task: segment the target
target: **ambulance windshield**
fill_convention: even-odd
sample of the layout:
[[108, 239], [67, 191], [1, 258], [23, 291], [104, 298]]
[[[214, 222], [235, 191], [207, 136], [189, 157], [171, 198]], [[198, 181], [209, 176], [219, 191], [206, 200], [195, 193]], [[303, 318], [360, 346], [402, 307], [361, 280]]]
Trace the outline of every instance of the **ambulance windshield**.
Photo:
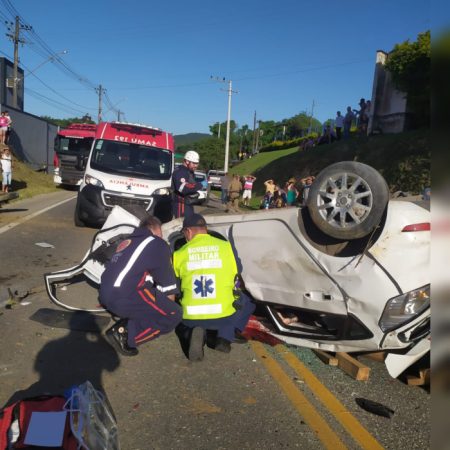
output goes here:
[[122, 142], [118, 142], [99, 139], [95, 143], [90, 163], [92, 169], [114, 174], [132, 177], [150, 179], [161, 180], [170, 179], [172, 170], [172, 152], [166, 149]]

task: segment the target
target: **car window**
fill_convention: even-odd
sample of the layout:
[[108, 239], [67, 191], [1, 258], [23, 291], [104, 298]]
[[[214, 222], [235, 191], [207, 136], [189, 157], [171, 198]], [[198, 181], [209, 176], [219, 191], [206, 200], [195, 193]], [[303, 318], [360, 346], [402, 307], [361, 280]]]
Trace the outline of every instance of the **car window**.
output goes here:
[[225, 172], [224, 171], [210, 170], [208, 173], [208, 177], [213, 176], [224, 176], [225, 174]]

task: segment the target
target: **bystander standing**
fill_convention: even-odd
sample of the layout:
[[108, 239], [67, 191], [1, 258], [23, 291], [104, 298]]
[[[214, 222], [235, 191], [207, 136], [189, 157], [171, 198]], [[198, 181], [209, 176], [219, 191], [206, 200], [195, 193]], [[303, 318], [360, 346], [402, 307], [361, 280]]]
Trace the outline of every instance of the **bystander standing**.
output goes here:
[[7, 129], [5, 135], [5, 144], [9, 144], [9, 141], [11, 132], [12, 124], [12, 120], [10, 116], [8, 111], [3, 111], [5, 112], [5, 116], [7, 120]]
[[229, 186], [231, 182], [231, 178], [227, 171], [221, 178], [221, 201], [222, 205], [226, 206], [228, 202], [228, 196]]
[[2, 192], [8, 193], [10, 184], [11, 186], [12, 174], [12, 155], [8, 146], [2, 150], [1, 157], [0, 163], [1, 161], [2, 177], [3, 177], [2, 182]]
[[343, 125], [344, 129], [343, 131], [344, 139], [348, 138], [350, 135], [350, 130], [353, 122], [355, 118], [355, 116], [350, 105], [349, 107], [348, 105], [346, 114], [344, 118]]
[[1, 144], [5, 144], [5, 140], [8, 127], [8, 119], [6, 116], [6, 114], [4, 110], [0, 115], [0, 142]]
[[242, 184], [239, 178], [239, 175], [233, 175], [233, 177], [229, 187], [229, 199], [227, 208], [227, 212], [232, 209], [235, 212], [240, 212], [239, 203], [240, 193], [242, 190]]
[[335, 123], [336, 137], [337, 140], [340, 140], [342, 135], [342, 129], [344, 125], [344, 118], [341, 114], [341, 111], [337, 111], [337, 115], [335, 119]]
[[244, 178], [244, 187], [243, 196], [242, 198], [244, 206], [249, 206], [249, 203], [251, 199], [252, 193], [253, 184], [256, 179], [256, 177], [252, 175], [245, 175]]
[[298, 195], [298, 191], [295, 186], [296, 180], [295, 178], [290, 178], [286, 184], [286, 189], [285, 187], [287, 202], [287, 206], [293, 206], [296, 200]]

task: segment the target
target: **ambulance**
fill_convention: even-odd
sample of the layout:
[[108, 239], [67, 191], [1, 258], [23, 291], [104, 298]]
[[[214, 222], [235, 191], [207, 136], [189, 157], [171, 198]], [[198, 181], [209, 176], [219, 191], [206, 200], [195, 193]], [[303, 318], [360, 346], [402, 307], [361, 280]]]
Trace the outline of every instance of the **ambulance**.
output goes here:
[[165, 223], [172, 219], [171, 202], [171, 180], [174, 164], [174, 140], [171, 134], [160, 129], [140, 124], [120, 122], [103, 122], [98, 125], [91, 151], [86, 163], [84, 175], [80, 185], [74, 215], [75, 226], [88, 226], [101, 227], [115, 205], [123, 207], [139, 205]]

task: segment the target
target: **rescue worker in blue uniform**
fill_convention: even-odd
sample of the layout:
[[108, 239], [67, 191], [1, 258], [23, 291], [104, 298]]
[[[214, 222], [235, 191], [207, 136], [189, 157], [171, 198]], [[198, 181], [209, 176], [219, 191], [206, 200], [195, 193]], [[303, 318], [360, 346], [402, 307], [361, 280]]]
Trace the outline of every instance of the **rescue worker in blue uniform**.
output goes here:
[[177, 333], [181, 340], [188, 340], [188, 358], [193, 361], [203, 360], [204, 354], [204, 346], [206, 338], [206, 330], [217, 330], [217, 338], [212, 346], [216, 350], [229, 353], [231, 349], [231, 342], [241, 343], [247, 341], [241, 334], [255, 308], [250, 299], [237, 289], [238, 283], [240, 279], [234, 254], [231, 246], [228, 241], [214, 237], [208, 234], [206, 221], [199, 213], [184, 218], [182, 230], [187, 241], [185, 245], [173, 253], [173, 262], [176, 276], [180, 281], [182, 296], [180, 302], [183, 309], [183, 321], [177, 328]]
[[137, 345], [156, 339], [161, 335], [172, 331], [180, 322], [182, 315], [181, 308], [175, 301], [175, 295], [179, 292], [172, 264], [171, 253], [169, 246], [162, 238], [161, 223], [158, 218], [148, 215], [141, 223], [140, 227], [118, 245], [115, 253], [107, 264], [101, 278], [100, 293], [100, 302], [109, 311], [121, 319], [105, 332], [105, 336], [109, 343], [120, 353], [127, 356], [133, 356], [138, 354]]
[[202, 187], [206, 188], [208, 184], [206, 180], [196, 183], [194, 173], [198, 166], [200, 160], [199, 155], [197, 152], [190, 150], [185, 153], [183, 164], [174, 169], [172, 177], [172, 188], [173, 192], [172, 205], [173, 214], [174, 218], [189, 216], [193, 214], [194, 210], [193, 206], [198, 198], [198, 192]]

